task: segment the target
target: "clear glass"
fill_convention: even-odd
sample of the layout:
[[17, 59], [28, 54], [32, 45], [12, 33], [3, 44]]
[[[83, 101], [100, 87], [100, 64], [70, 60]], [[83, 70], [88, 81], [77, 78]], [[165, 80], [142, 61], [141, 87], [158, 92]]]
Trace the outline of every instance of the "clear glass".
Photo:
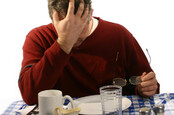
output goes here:
[[121, 86], [113, 85], [110, 85], [106, 86], [100, 87], [100, 93], [101, 99], [102, 109], [103, 115], [122, 115], [122, 88]]

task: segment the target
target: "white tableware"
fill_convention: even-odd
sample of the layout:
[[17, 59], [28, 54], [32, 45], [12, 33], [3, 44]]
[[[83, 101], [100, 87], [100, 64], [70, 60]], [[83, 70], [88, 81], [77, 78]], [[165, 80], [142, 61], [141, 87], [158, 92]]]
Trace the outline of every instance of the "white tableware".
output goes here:
[[68, 99], [69, 100], [71, 104], [71, 108], [74, 108], [74, 104], [72, 98], [70, 96], [66, 95], [67, 96], [62, 96], [62, 92], [59, 90], [45, 90], [40, 92], [39, 92], [38, 96], [39, 104], [39, 115], [54, 115], [54, 109], [59, 106], [62, 107], [63, 107], [63, 106], [65, 99]]
[[[101, 99], [100, 95], [90, 95], [92, 96], [87, 96], [79, 98], [75, 100], [74, 99], [74, 103], [75, 107], [80, 107], [81, 109], [80, 113], [78, 114], [95, 115], [102, 115]], [[131, 104], [131, 100], [125, 97], [122, 97], [122, 110], [124, 110], [128, 108], [128, 106], [129, 108]], [[71, 108], [71, 106], [72, 105], [68, 104], [68, 108]]]

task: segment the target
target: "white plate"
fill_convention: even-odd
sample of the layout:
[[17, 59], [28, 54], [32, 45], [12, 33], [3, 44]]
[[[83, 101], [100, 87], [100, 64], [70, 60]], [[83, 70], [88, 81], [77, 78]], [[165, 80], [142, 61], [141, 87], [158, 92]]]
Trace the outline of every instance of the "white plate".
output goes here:
[[[91, 96], [87, 96], [79, 98], [75, 100], [74, 101], [75, 107], [80, 107], [81, 109], [80, 114], [89, 114], [87, 115], [94, 114], [92, 115], [97, 114], [101, 115], [102, 113], [101, 100], [100, 95], [93, 95]], [[122, 97], [122, 110], [124, 110], [128, 108], [131, 104], [131, 102], [128, 98], [124, 97]], [[70, 104], [68, 104], [68, 107], [70, 107]]]

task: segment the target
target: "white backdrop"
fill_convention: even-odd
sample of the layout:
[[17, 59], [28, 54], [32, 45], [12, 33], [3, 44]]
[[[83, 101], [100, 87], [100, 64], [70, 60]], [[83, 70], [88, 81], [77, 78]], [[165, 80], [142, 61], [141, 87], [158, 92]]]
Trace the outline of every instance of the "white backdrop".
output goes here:
[[[138, 40], [144, 51], [147, 47], [152, 59], [151, 65], [155, 72], [156, 72], [156, 76], [161, 85], [161, 93], [168, 92], [174, 92], [173, 74], [174, 56], [173, 50], [174, 48], [174, 18], [173, 14], [174, 14], [173, 0], [93, 0], [93, 5], [94, 11], [93, 15], [112, 22], [119, 23], [126, 27], [134, 36]], [[1, 0], [0, 5], [0, 64], [0, 114], [13, 102], [22, 99], [18, 87], [18, 77], [20, 70], [22, 58], [22, 48], [25, 38], [26, 34], [32, 29], [36, 27], [41, 25], [50, 23], [51, 21], [49, 18], [47, 7], [47, 0]]]

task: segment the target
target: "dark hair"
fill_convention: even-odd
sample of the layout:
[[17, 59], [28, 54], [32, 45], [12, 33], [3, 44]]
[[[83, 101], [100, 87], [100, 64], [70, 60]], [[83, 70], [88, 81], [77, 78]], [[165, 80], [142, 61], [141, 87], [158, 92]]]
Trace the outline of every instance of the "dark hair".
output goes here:
[[[64, 16], [66, 16], [68, 8], [69, 2], [69, 0], [48, 0], [48, 8], [50, 17], [52, 20], [52, 10], [55, 9], [56, 10]], [[82, 1], [83, 0], [74, 0], [75, 2], [74, 14], [77, 12], [79, 5]], [[87, 6], [88, 4], [89, 7], [89, 11], [91, 11], [91, 0], [84, 0], [85, 7], [84, 10]]]

